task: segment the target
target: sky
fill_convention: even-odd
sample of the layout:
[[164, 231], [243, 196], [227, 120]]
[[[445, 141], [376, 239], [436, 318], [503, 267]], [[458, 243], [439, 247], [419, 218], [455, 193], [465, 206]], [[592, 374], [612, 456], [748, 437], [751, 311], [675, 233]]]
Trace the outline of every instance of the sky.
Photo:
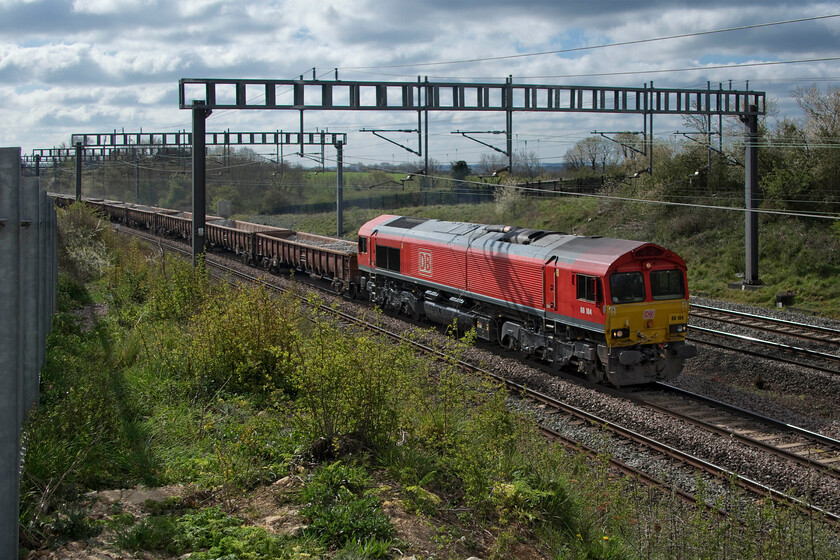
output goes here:
[[[662, 1], [468, 0], [178, 0], [0, 0], [0, 146], [21, 146], [24, 156], [34, 149], [69, 145], [71, 134], [118, 131], [171, 132], [191, 129], [191, 112], [178, 107], [179, 78], [292, 79], [297, 77], [365, 81], [441, 80], [471, 82], [502, 81], [510, 74], [516, 84], [642, 86], [652, 81], [657, 87], [750, 89], [767, 92], [776, 118], [803, 116], [790, 92], [798, 87], [838, 88], [840, 79], [840, 6], [836, 2], [753, 0]], [[596, 130], [642, 130], [642, 117], [574, 114], [530, 115], [517, 113], [514, 119], [514, 150], [530, 152], [546, 163], [560, 163], [566, 150]], [[421, 159], [360, 129], [410, 129], [418, 126], [415, 113], [332, 111], [306, 114], [306, 129], [349, 133], [344, 155], [346, 164], [411, 163]], [[505, 128], [503, 113], [433, 113], [430, 124], [429, 155], [438, 162], [477, 161], [491, 149], [451, 133], [456, 130], [492, 131]], [[296, 111], [218, 111], [207, 119], [207, 131], [297, 131], [301, 125]], [[657, 119], [655, 137], [664, 138], [686, 128], [679, 120]], [[391, 138], [417, 149], [417, 136], [392, 132]], [[296, 148], [288, 147], [286, 159], [297, 164], [309, 160], [290, 155]], [[481, 139], [503, 146], [502, 138], [488, 136]], [[273, 158], [274, 148], [257, 151]]]

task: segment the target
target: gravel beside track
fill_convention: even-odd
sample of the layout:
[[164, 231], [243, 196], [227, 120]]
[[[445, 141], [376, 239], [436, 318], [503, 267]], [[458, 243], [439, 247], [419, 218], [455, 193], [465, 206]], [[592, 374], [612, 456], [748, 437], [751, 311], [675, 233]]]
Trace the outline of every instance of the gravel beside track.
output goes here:
[[[697, 359], [687, 361], [684, 372], [671, 384], [818, 432], [840, 440], [840, 376], [830, 374], [768, 360], [740, 355], [736, 352], [699, 347]], [[745, 312], [783, 318], [803, 323], [840, 328], [840, 322], [796, 313], [788, 310], [768, 309], [692, 297], [692, 302]], [[727, 331], [748, 335], [755, 335], [749, 329], [730, 325]]]

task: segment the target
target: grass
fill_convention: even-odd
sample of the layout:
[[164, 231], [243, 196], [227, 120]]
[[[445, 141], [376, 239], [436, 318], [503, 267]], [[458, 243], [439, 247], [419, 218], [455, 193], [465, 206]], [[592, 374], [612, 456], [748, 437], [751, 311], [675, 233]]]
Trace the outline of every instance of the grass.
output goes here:
[[[705, 508], [685, 508], [672, 498], [636, 486], [610, 473], [603, 458], [595, 463], [544, 441], [528, 418], [509, 412], [503, 389], [461, 373], [454, 363], [433, 363], [416, 356], [409, 348], [354, 333], [285, 299], [272, 299], [260, 288], [216, 286], [186, 264], [135, 245], [120, 246], [105, 229], [98, 233], [110, 265], [83, 281], [71, 271], [89, 270], [83, 262], [63, 270], [67, 309], [76, 309], [91, 301], [107, 304], [107, 314], [92, 324], [67, 311], [56, 316], [42, 379], [42, 403], [26, 428], [27, 451], [22, 479], [21, 534], [25, 548], [58, 547], [69, 540], [88, 540], [92, 547], [116, 547], [128, 554], [143, 551], [200, 558], [396, 558], [399, 551], [423, 557], [568, 558], [708, 558], [712, 557], [831, 558], [837, 553], [836, 536], [814, 521], [763, 501], [744, 507], [735, 489], [717, 505], [738, 514], [718, 525]], [[104, 512], [90, 491], [140, 485], [183, 484], [182, 496], [128, 513], [117, 502]], [[576, 229], [598, 219], [597, 207], [587, 203], [552, 216], [546, 227], [574, 218]], [[279, 534], [264, 528], [263, 518], [281, 509], [302, 526], [299, 531]], [[405, 524], [435, 534], [418, 543]], [[446, 342], [456, 356], [470, 345], [468, 340]], [[278, 480], [300, 481], [281, 490], [271, 484]], [[533, 200], [512, 200], [509, 205], [531, 207]], [[494, 207], [486, 207], [481, 217], [493, 218]], [[96, 225], [96, 220], [82, 214], [77, 220]], [[188, 497], [191, 492], [203, 495], [201, 503]]]

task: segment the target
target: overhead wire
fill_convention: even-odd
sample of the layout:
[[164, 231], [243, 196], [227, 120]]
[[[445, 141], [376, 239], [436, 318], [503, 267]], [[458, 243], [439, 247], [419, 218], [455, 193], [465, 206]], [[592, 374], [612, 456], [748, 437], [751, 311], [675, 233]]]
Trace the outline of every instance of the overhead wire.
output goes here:
[[[339, 69], [358, 71], [374, 68], [398, 68], [441, 65], [523, 58], [531, 56], [539, 56], [631, 45], [735, 31], [840, 17], [840, 14], [828, 15], [721, 29], [697, 32], [661, 37], [567, 49], [494, 57], [488, 57], [457, 61], [448, 61], [398, 65], [383, 65], [372, 67], [342, 67]], [[586, 77], [627, 75], [708, 70], [807, 63], [835, 61], [840, 60], [840, 56], [809, 59], [781, 61], [769, 61], [685, 68], [646, 70], [604, 73], [528, 76], [520, 77], [524, 79], [545, 78]], [[762, 144], [762, 147], [777, 148], [805, 147], [810, 148], [826, 148], [835, 149], [837, 145], [829, 144], [788, 143], [779, 141]], [[479, 148], [459, 149], [458, 154], [475, 153]], [[215, 119], [225, 115], [233, 110], [214, 112]], [[719, 208], [714, 206], [675, 203], [673, 204], [710, 208]], [[643, 199], [628, 199], [615, 197], [616, 200], [628, 200], [642, 202], [655, 202]], [[551, 156], [543, 159], [556, 159], [562, 156]], [[324, 161], [335, 161], [325, 157]], [[252, 165], [256, 162], [238, 165]], [[325, 71], [320, 77], [330, 73]], [[436, 177], [440, 179], [450, 179], [445, 177]], [[734, 209], [726, 207], [718, 207], [725, 209]], [[434, 135], [442, 136], [442, 132]], [[365, 158], [355, 158], [360, 161]], [[546, 144], [550, 141], [544, 140]]]
[[[549, 193], [555, 196], [568, 196], [647, 204], [666, 205], [682, 207], [744, 212], [750, 211], [759, 214], [781, 215], [782, 216], [840, 220], [836, 212], [775, 210], [765, 208], [748, 210], [743, 207], [681, 202], [672, 199], [687, 198], [689, 196], [667, 195], [668, 200], [658, 200], [593, 193], [581, 193], [569, 191], [548, 191], [539, 188], [520, 185], [503, 185], [524, 192], [537, 192], [541, 194]], [[471, 185], [483, 187], [497, 186], [493, 184], [465, 179], [459, 181], [445, 175], [425, 175], [430, 179], [452, 183], [458, 183], [462, 187], [455, 190], [465, 193], [476, 194], [471, 190], [464, 190], [462, 185]], [[736, 193], [705, 193], [701, 195], [718, 200], [740, 201]], [[790, 199], [776, 201], [789, 204], [816, 203], [824, 205], [840, 205], [839, 202]], [[264, 157], [265, 162], [251, 161], [231, 165], [230, 168], [243, 167], [263, 164], [267, 162], [274, 164], [274, 161]], [[267, 184], [263, 181], [256, 182], [250, 181], [246, 182], [236, 181], [238, 186], [255, 186]], [[689, 176], [658, 188], [672, 187], [680, 183], [689, 182], [691, 178]], [[180, 170], [171, 170], [156, 168], [142, 167], [140, 168], [160, 172], [184, 173]], [[314, 185], [307, 183], [308, 188], [319, 188], [334, 189], [335, 185]], [[365, 166], [371, 170], [378, 170], [390, 173], [397, 172], [393, 169]], [[119, 165], [134, 166], [133, 162], [118, 161]], [[207, 177], [211, 182], [216, 183], [223, 180]], [[66, 171], [59, 167], [59, 172]]]
[[680, 34], [660, 37], [596, 45], [519, 54], [448, 61], [391, 65], [365, 66], [356, 66], [338, 67], [343, 70], [364, 70], [382, 68], [399, 68], [435, 66], [505, 60], [560, 54], [615, 47], [620, 46], [627, 46], [659, 41], [669, 40], [707, 35], [782, 25], [835, 18], [840, 17], [839, 13], [826, 15], [809, 17], [720, 29]]

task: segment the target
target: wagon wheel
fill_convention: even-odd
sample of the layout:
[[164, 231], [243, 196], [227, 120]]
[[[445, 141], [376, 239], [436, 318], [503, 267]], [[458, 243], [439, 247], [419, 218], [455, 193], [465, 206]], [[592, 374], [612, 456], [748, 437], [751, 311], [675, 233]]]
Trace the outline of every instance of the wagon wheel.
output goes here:
[[271, 266], [271, 260], [267, 257], [263, 257], [261, 264], [263, 270], [268, 271], [270, 270]]
[[250, 252], [245, 251], [241, 253], [241, 259], [242, 263], [246, 265], [250, 265], [251, 260], [250, 256]]

